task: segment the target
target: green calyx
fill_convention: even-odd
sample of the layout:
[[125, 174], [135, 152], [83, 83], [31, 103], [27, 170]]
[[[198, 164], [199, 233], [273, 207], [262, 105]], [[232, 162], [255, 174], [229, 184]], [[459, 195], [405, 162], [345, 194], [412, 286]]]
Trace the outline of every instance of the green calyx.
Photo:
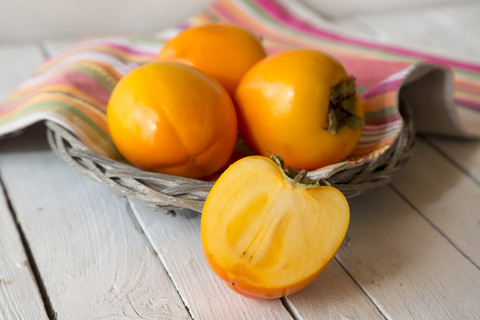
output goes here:
[[290, 181], [291, 183], [305, 188], [307, 187], [326, 186], [331, 186], [327, 181], [322, 179], [318, 180], [314, 180], [307, 177], [306, 178], [307, 170], [303, 169], [298, 171], [289, 167], [285, 169], [284, 161], [282, 157], [278, 155], [271, 155], [270, 159], [276, 163], [280, 168], [286, 179]]
[[339, 133], [346, 124], [350, 129], [355, 129], [363, 126], [363, 119], [356, 115], [356, 107], [357, 103], [355, 79], [352, 75], [349, 79], [342, 81], [331, 89], [330, 99], [328, 111], [328, 128], [325, 128], [331, 133], [335, 135]]

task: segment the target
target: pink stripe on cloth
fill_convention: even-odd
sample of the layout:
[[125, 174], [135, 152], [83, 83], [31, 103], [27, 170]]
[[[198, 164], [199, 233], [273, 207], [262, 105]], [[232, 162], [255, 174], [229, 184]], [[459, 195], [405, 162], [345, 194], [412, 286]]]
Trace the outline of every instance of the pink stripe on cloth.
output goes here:
[[[212, 4], [211, 8], [218, 12], [224, 19], [230, 23], [237, 24], [242, 24], [239, 19], [236, 18], [234, 14], [227, 10], [224, 10], [224, 8], [221, 4], [220, 2], [214, 1]], [[256, 30], [252, 30], [250, 31], [254, 31]]]
[[335, 56], [343, 65], [348, 73], [355, 76], [357, 80], [357, 84], [362, 87], [370, 88], [371, 87], [378, 84], [380, 80], [386, 79], [392, 75], [403, 71], [407, 68], [411, 66], [411, 63], [400, 61], [387, 61], [363, 59], [359, 58], [352, 53], [351, 55], [341, 54]]
[[102, 104], [106, 105], [108, 102], [111, 93], [107, 91], [95, 81], [90, 77], [86, 75], [81, 72], [70, 70], [57, 75], [44, 84], [47, 85], [53, 83], [57, 84], [61, 84], [73, 87], [89, 96], [94, 98]]
[[455, 98], [455, 103], [458, 105], [480, 111], [480, 101], [476, 101], [459, 98]]
[[[378, 126], [380, 126], [397, 123], [399, 121], [401, 122], [402, 119], [400, 115], [398, 114], [394, 114], [396, 115], [391, 115], [387, 116], [377, 119], [372, 120], [368, 120], [366, 126], [374, 126], [378, 128]], [[384, 131], [384, 129], [389, 126], [384, 126], [383, 129]]]
[[74, 70], [67, 70], [55, 74], [48, 78], [41, 81], [40, 84], [30, 91], [29, 94], [24, 96], [23, 99], [17, 101], [11, 104], [17, 105], [23, 103], [32, 96], [39, 92], [40, 92], [53, 85], [58, 86], [64, 86], [73, 88], [93, 98], [103, 105], [107, 105], [110, 95], [110, 93], [101, 86], [93, 78], [86, 75], [81, 72]]
[[398, 90], [404, 80], [403, 78], [401, 79], [394, 79], [390, 81], [385, 81], [378, 84], [370, 88], [364, 93], [360, 96], [363, 98], [370, 98], [388, 92]]
[[116, 43], [111, 41], [105, 42], [101, 42], [91, 43], [81, 44], [83, 43], [74, 44], [68, 49], [60, 52], [49, 57], [45, 60], [47, 62], [58, 59], [59, 57], [71, 55], [73, 52], [88, 51], [93, 49], [96, 51], [102, 51], [102, 48], [107, 51], [114, 55], [117, 50], [121, 52], [121, 56], [124, 58], [125, 54], [135, 56], [140, 56], [144, 55], [151, 56], [153, 59], [154, 55], [150, 52], [146, 52], [133, 47], [122, 44]]

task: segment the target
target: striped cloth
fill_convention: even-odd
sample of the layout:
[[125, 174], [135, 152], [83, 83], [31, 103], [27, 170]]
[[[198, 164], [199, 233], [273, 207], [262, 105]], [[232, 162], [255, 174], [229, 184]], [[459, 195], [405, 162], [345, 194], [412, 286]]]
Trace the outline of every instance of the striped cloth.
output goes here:
[[[311, 25], [301, 20], [303, 8], [298, 4], [290, 4], [288, 10], [274, 0], [217, 0], [206, 10], [192, 17], [176, 30], [206, 23], [224, 21], [241, 25], [261, 37], [268, 54], [295, 47], [318, 49], [331, 54], [341, 61], [348, 73], [354, 75], [364, 104], [366, 121], [361, 139], [352, 157], [341, 163], [310, 172], [310, 177], [323, 176], [332, 170], [374, 159], [387, 149], [397, 136], [403, 123], [398, 107], [400, 94], [407, 99], [413, 110], [416, 126], [419, 131], [467, 137], [480, 137], [480, 65], [442, 58], [420, 52], [357, 39]], [[48, 119], [68, 128], [96, 153], [114, 159], [121, 159], [108, 134], [105, 113], [110, 93], [119, 79], [133, 68], [154, 59], [162, 44], [175, 33], [167, 32], [150, 37], [125, 36], [95, 37], [80, 40], [46, 60], [27, 81], [14, 91], [0, 107], [0, 135], [23, 128], [35, 122]]]

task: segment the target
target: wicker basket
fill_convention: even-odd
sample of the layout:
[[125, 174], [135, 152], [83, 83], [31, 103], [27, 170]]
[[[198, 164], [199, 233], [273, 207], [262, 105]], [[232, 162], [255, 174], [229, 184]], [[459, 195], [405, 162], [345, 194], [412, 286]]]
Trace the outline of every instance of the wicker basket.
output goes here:
[[[186, 208], [201, 212], [205, 200], [214, 183], [170, 175], [143, 171], [124, 163], [116, 161], [97, 155], [87, 147], [74, 135], [69, 131], [51, 121], [47, 121], [47, 135], [50, 146], [59, 157], [89, 177], [106, 185], [119, 195], [144, 202], [154, 209], [161, 209], [173, 214], [175, 209]], [[352, 166], [347, 166], [325, 178], [331, 185], [342, 191], [347, 198], [351, 198], [364, 192], [389, 183], [393, 175], [404, 166], [412, 152], [415, 140], [415, 134], [410, 109], [405, 102], [401, 101], [399, 107], [404, 123], [401, 131], [391, 147], [380, 156], [375, 161]]]

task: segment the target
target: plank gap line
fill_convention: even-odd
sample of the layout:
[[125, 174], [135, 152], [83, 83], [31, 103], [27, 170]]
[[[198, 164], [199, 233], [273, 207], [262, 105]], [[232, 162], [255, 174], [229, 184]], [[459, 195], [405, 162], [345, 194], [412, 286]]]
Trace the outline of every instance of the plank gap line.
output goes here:
[[38, 267], [35, 260], [31, 249], [22, 227], [18, 219], [15, 211], [10, 199], [7, 189], [0, 171], [0, 188], [4, 195], [8, 210], [9, 210], [15, 225], [20, 237], [21, 242], [27, 258], [28, 264], [33, 275], [36, 284], [39, 290], [47, 315], [50, 320], [57, 320], [57, 314], [53, 307], [41, 275]]
[[464, 167], [457, 162], [450, 156], [427, 137], [425, 136], [417, 136], [419, 137], [424, 141], [426, 145], [427, 145], [436, 151], [455, 167], [471, 179], [478, 185], [480, 186], [480, 180], [474, 176], [469, 172], [467, 168]]
[[336, 255], [335, 255], [334, 259], [358, 287], [367, 297], [375, 307], [380, 314], [387, 320], [392, 320], [391, 318], [386, 311], [381, 306], [377, 301], [360, 282], [354, 276], [341, 261]]
[[293, 320], [301, 320], [302, 318], [291, 303], [289, 301], [287, 298], [288, 297], [281, 297], [280, 300], [282, 304], [287, 311], [289, 313]]
[[127, 206], [127, 211], [135, 227], [142, 237], [146, 243], [148, 247], [157, 259], [159, 260], [162, 267], [168, 277], [173, 285], [183, 304], [189, 315], [191, 319], [195, 319], [194, 318], [190, 309], [186, 303], [184, 298], [177, 286], [170, 273], [166, 267], [164, 262], [162, 258], [153, 246], [148, 236], [145, 232], [140, 223], [133, 204], [132, 201], [126, 198]]
[[444, 238], [463, 256], [478, 269], [480, 270], [480, 266], [477, 264], [455, 244], [452, 240], [427, 217], [410, 201], [397, 189], [391, 184], [389, 184], [389, 187], [400, 197], [418, 214], [428, 223]]
[[54, 53], [50, 52], [44, 42], [41, 42], [36, 44], [41, 52], [44, 58], [45, 59], [46, 59]]

